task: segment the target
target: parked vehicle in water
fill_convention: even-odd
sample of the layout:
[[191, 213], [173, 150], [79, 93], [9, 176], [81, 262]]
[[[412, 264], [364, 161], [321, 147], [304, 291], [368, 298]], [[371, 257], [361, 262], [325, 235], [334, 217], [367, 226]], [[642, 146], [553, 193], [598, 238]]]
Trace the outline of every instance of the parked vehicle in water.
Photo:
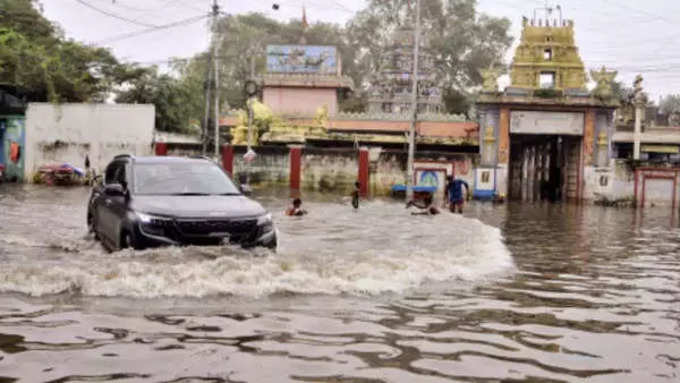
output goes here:
[[246, 248], [260, 246], [276, 249], [277, 236], [272, 217], [260, 204], [243, 195], [227, 175], [218, 165], [206, 159], [168, 157], [136, 157], [128, 155], [119, 155], [107, 166], [102, 182], [92, 188], [87, 211], [87, 223], [90, 230], [110, 251], [127, 248], [142, 249], [151, 247], [181, 245], [212, 245], [237, 244]]

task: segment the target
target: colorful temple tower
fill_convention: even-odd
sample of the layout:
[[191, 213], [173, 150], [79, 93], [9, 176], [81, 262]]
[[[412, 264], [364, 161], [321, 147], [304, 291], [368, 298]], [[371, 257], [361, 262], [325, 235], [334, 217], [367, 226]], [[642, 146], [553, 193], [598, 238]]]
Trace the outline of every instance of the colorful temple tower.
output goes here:
[[[379, 72], [371, 85], [368, 102], [368, 113], [408, 114], [412, 107], [412, 94], [414, 33], [412, 29], [406, 28], [400, 28], [393, 33], [391, 41], [381, 62]], [[436, 77], [433, 57], [427, 48], [427, 42], [421, 42], [421, 50], [419, 54], [418, 87], [418, 114], [437, 114], [444, 112], [441, 89], [436, 85]]]
[[553, 20], [552, 24], [549, 20], [529, 20], [524, 18], [520, 44], [516, 49], [511, 68], [511, 82], [513, 87], [532, 89], [541, 88], [549, 88], [561, 90], [584, 90], [586, 83], [585, 67], [580, 57], [574, 38], [574, 23], [570, 20]]
[[521, 39], [510, 68], [511, 85], [501, 92], [497, 90], [496, 82], [500, 71], [492, 68], [482, 71], [485, 86], [476, 103], [480, 127], [480, 166], [477, 171], [476, 195], [501, 195], [509, 198], [530, 201], [541, 199], [560, 200], [576, 200], [589, 199], [609, 186], [606, 171], [610, 165], [614, 129], [613, 114], [619, 103], [612, 93], [611, 84], [616, 74], [605, 69], [590, 72], [598, 86], [591, 92], [586, 89], [586, 72], [574, 40], [574, 21], [568, 20], [553, 17], [554, 9], [545, 7], [545, 18], [524, 19]]

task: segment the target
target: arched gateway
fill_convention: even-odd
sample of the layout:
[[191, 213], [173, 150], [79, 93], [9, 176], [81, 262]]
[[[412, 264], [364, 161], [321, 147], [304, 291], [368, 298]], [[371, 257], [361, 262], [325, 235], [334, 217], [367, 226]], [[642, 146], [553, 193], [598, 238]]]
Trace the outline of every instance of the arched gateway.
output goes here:
[[[613, 113], [618, 104], [612, 96], [610, 88], [614, 73], [604, 70], [597, 72], [598, 86], [591, 94], [586, 88], [586, 73], [574, 40], [574, 25], [572, 20], [548, 19], [524, 19], [521, 41], [516, 51], [511, 68], [511, 85], [502, 92], [495, 91], [495, 81], [485, 81], [485, 88], [476, 104], [479, 112], [481, 169], [493, 169], [496, 176], [497, 193], [513, 199], [532, 200], [544, 199], [561, 200], [581, 200], [587, 187], [586, 176], [594, 167], [607, 165], [610, 156], [611, 140], [614, 130]], [[494, 76], [485, 71], [485, 78]]]

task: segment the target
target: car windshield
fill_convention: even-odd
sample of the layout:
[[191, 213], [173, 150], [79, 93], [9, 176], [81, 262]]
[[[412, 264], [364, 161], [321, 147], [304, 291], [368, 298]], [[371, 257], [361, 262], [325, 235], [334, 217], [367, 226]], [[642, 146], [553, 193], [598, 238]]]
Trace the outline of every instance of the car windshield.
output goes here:
[[239, 190], [222, 170], [213, 164], [195, 161], [195, 162], [160, 163], [148, 164], [135, 164], [134, 169], [134, 193], [144, 195], [235, 195], [240, 194]]

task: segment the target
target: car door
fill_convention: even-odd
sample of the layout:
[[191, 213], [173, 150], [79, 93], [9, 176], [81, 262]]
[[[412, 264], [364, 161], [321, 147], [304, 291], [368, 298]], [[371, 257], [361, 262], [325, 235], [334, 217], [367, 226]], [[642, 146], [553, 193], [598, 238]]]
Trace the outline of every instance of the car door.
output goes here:
[[[121, 230], [124, 224], [126, 218], [128, 207], [128, 199], [124, 196], [108, 196], [110, 203], [105, 200], [105, 203], [108, 204], [108, 211], [110, 214], [111, 226], [110, 230], [112, 242], [118, 246], [119, 244]], [[115, 182], [123, 186], [125, 193], [129, 193], [128, 186], [131, 185], [129, 181], [128, 174], [130, 174], [129, 168], [129, 164], [124, 163], [117, 168], [115, 175]]]
[[117, 184], [121, 182], [118, 177], [119, 170], [124, 167], [124, 163], [120, 162], [112, 162], [107, 168], [105, 173], [103, 193], [98, 197], [96, 205], [95, 215], [97, 222], [97, 228], [100, 235], [104, 237], [103, 239], [112, 244], [117, 244], [117, 234], [113, 232], [117, 226], [115, 221], [114, 206], [114, 202], [118, 197], [107, 195], [105, 191], [107, 185]]

